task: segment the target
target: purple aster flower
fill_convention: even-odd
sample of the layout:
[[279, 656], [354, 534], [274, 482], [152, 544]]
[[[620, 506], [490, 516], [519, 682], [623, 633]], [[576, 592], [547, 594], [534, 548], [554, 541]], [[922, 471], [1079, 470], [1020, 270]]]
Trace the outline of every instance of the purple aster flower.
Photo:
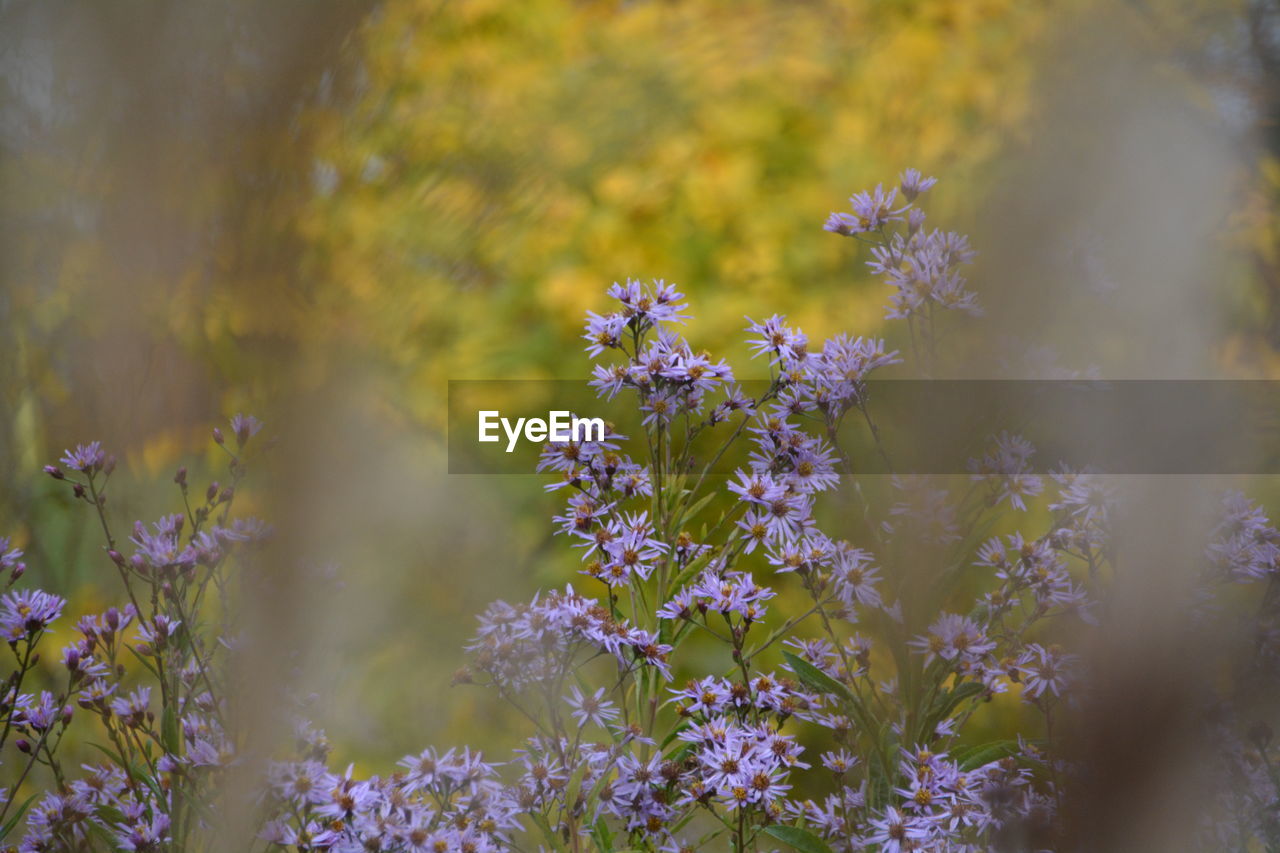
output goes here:
[[762, 506], [766, 506], [776, 499], [783, 497], [786, 493], [785, 487], [774, 482], [772, 476], [766, 471], [740, 469], [736, 472], [738, 483], [728, 483], [728, 490], [739, 496], [743, 501]]
[[56, 723], [65, 714], [70, 715], [70, 709], [61, 707], [56, 703], [54, 695], [48, 691], [42, 691], [38, 699], [25, 702], [19, 702], [14, 717], [15, 724], [33, 729], [38, 732], [44, 732]]
[[148, 851], [157, 849], [172, 840], [169, 835], [170, 817], [157, 809], [150, 819], [140, 817], [129, 823], [115, 824], [115, 838], [118, 849], [125, 851]]
[[647, 396], [641, 407], [641, 411], [646, 413], [642, 423], [647, 427], [660, 426], [669, 424], [681, 411], [679, 396], [675, 392], [661, 391], [654, 391]]
[[887, 193], [881, 184], [877, 184], [874, 190], [856, 193], [849, 198], [856, 221], [854, 232], [858, 233], [876, 231], [892, 221], [901, 221], [903, 210], [892, 210], [898, 190], [892, 187]]
[[931, 825], [927, 818], [915, 815], [907, 816], [891, 806], [886, 808], [883, 816], [869, 820], [871, 831], [862, 838], [863, 844], [880, 844], [882, 853], [903, 853], [917, 848], [929, 835]]
[[672, 701], [678, 701], [686, 714], [698, 713], [710, 717], [723, 711], [728, 707], [731, 694], [731, 690], [727, 682], [711, 675], [703, 679], [690, 681], [683, 689], [671, 691], [675, 697]]
[[912, 168], [904, 171], [900, 176], [900, 187], [904, 196], [908, 202], [913, 202], [916, 197], [932, 188], [937, 182], [936, 178], [923, 176], [919, 170]]
[[742, 538], [746, 540], [744, 552], [750, 554], [760, 545], [771, 541], [773, 537], [773, 528], [770, 522], [770, 514], [763, 508], [753, 508], [744, 515], [736, 524], [742, 531]]
[[583, 336], [589, 343], [587, 351], [590, 356], [595, 357], [601, 354], [604, 350], [619, 347], [621, 343], [621, 336], [627, 325], [627, 317], [621, 313], [615, 313], [604, 315], [599, 315], [588, 311], [586, 329]]
[[1057, 647], [1047, 647], [1040, 644], [1029, 644], [1016, 664], [1022, 674], [1024, 687], [1023, 692], [1024, 697], [1036, 699], [1047, 691], [1055, 697], [1062, 696], [1068, 684], [1072, 681], [1078, 657], [1063, 652]]
[[754, 350], [753, 357], [765, 354], [771, 355], [771, 363], [803, 361], [807, 354], [807, 337], [802, 333], [784, 325], [785, 315], [774, 315], [762, 322], [756, 322], [747, 317], [749, 324], [747, 331], [758, 337], [752, 341], [747, 344]]
[[66, 602], [59, 596], [39, 590], [20, 590], [9, 592], [0, 598], [0, 635], [7, 641], [15, 641], [43, 630], [61, 615]]
[[111, 710], [125, 725], [136, 728], [144, 724], [149, 714], [151, 688], [147, 686], [141, 686], [126, 696], [114, 698], [110, 703]]
[[839, 212], [832, 212], [822, 227], [826, 231], [844, 236], [850, 236], [863, 230], [858, 218], [849, 213]]
[[625, 284], [615, 283], [608, 291], [609, 295], [619, 301], [623, 307], [623, 313], [627, 318], [649, 323], [681, 321], [686, 317], [681, 313], [687, 306], [681, 302], [683, 295], [672, 286], [661, 280], [654, 280], [652, 289], [645, 287], [638, 280], [628, 279]]
[[843, 547], [838, 548], [835, 553], [831, 570], [831, 576], [837, 597], [851, 614], [856, 605], [878, 608], [882, 606], [882, 599], [875, 585], [879, 580], [878, 571], [873, 564], [873, 556], [865, 550], [847, 546], [847, 543], [841, 543]]
[[602, 727], [616, 719], [620, 713], [614, 703], [604, 698], [605, 688], [598, 688], [593, 694], [585, 695], [575, 686], [571, 686], [571, 694], [566, 700], [573, 710], [571, 714], [580, 726], [584, 726], [590, 723]]
[[17, 580], [25, 570], [25, 566], [22, 562], [23, 552], [20, 548], [12, 547], [9, 537], [0, 537], [0, 572], [8, 572], [13, 580]]
[[990, 640], [980, 626], [970, 618], [955, 614], [943, 613], [930, 627], [927, 635], [912, 640], [909, 644], [913, 649], [926, 655], [926, 665], [938, 657], [948, 661], [975, 662], [995, 649], [996, 644]]
[[994, 448], [980, 459], [970, 460], [969, 467], [974, 481], [990, 482], [997, 493], [996, 501], [1008, 500], [1015, 509], [1027, 511], [1026, 499], [1041, 494], [1044, 485], [1041, 477], [1028, 473], [1031, 469], [1030, 460], [1035, 451], [1033, 445], [1022, 437], [1005, 432], [995, 437]]
[[75, 449], [66, 451], [59, 461], [68, 468], [83, 473], [89, 473], [101, 470], [106, 461], [106, 456], [99, 442], [95, 441], [88, 444], [77, 445]]
[[326, 769], [323, 764], [314, 761], [274, 763], [268, 775], [271, 787], [284, 801], [304, 806], [317, 806], [325, 804], [329, 797], [329, 793], [337, 784], [337, 777]]
[[242, 447], [261, 430], [264, 424], [254, 416], [237, 413], [231, 420], [231, 429], [237, 441], [238, 446]]
[[199, 556], [193, 547], [182, 545], [181, 534], [184, 522], [183, 515], [171, 514], [154, 523], [155, 532], [147, 531], [142, 522], [136, 522], [131, 540], [137, 548], [135, 557], [141, 560], [143, 564], [157, 570], [169, 567], [185, 568], [195, 566]]
[[821, 758], [822, 765], [833, 772], [839, 775], [846, 773], [856, 765], [858, 759], [845, 749], [841, 749], [838, 751], [824, 752]]

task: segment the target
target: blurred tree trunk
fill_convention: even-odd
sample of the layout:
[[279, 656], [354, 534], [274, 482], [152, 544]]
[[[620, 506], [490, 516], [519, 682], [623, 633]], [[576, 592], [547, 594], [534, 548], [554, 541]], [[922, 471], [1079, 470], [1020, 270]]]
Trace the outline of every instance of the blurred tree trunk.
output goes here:
[[313, 184], [309, 143], [299, 110], [341, 99], [343, 44], [375, 4], [373, 0], [174, 3], [9, 0], [0, 6], [0, 342], [0, 530], [31, 518], [39, 465], [67, 444], [99, 437], [114, 449], [139, 451], [139, 443], [161, 436], [175, 455], [196, 429], [225, 407], [217, 379], [242, 380], [259, 392], [268, 380], [263, 368], [289, 358], [288, 308], [305, 304], [305, 286], [297, 277], [299, 245], [291, 236], [291, 211]]

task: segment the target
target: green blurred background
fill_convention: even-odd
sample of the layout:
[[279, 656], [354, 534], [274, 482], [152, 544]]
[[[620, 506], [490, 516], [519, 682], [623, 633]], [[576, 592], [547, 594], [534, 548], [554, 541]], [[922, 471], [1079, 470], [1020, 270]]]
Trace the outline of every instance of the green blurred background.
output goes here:
[[[585, 377], [589, 368], [578, 339], [583, 311], [601, 308], [608, 283], [629, 276], [677, 281], [694, 305], [690, 337], [755, 377], [740, 339], [745, 317], [785, 312], [815, 340], [840, 330], [880, 334], [886, 292], [864, 272], [855, 244], [819, 230], [849, 194], [913, 166], [943, 178], [928, 206], [935, 222], [978, 234], [993, 281], [1002, 281], [990, 250], [1009, 196], [1036, 189], [1035, 156], [1061, 142], [1052, 96], [1078, 77], [1080, 110], [1123, 111], [1090, 63], [1122, 55], [1183, 109], [1232, 147], [1230, 204], [1212, 234], [1231, 260], [1216, 267], [1207, 305], [1222, 320], [1213, 358], [1230, 375], [1280, 375], [1280, 233], [1274, 211], [1280, 190], [1280, 5], [1259, 0], [1105, 3], [1004, 0], [709, 0], [606, 2], [515, 0], [170, 3], [22, 2], [0, 2], [0, 271], [0, 529], [29, 551], [29, 582], [73, 595], [77, 609], [100, 609], [118, 593], [87, 516], [37, 473], [67, 445], [100, 438], [122, 459], [112, 506], [119, 524], [165, 512], [179, 463], [210, 476], [209, 427], [234, 411], [256, 411], [284, 441], [250, 501], [291, 518], [298, 566], [337, 565], [336, 577], [283, 566], [300, 679], [319, 696], [312, 709], [346, 758], [391, 759], [429, 743], [511, 744], [515, 722], [476, 690], [446, 689], [478, 611], [495, 595], [513, 600], [574, 578], [576, 554], [548, 534], [553, 506], [536, 477], [449, 478], [443, 471], [444, 393], [448, 379]], [[1111, 144], [1100, 127], [1080, 154]]]

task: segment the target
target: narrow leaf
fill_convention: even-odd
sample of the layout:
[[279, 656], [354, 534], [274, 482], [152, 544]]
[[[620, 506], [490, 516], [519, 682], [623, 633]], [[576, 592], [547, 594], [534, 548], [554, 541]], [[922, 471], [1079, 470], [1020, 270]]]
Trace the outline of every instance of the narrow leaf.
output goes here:
[[764, 827], [761, 831], [803, 853], [832, 853], [831, 848], [820, 838], [809, 830], [787, 825], [776, 824]]

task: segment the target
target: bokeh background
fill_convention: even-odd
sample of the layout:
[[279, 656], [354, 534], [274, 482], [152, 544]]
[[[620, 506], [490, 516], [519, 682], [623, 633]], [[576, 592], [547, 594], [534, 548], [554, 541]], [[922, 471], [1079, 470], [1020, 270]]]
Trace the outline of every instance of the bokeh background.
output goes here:
[[451, 478], [444, 471], [444, 401], [448, 379], [586, 377], [579, 322], [614, 279], [662, 277], [679, 283], [695, 307], [689, 337], [753, 375], [741, 339], [744, 317], [786, 313], [815, 339], [842, 330], [900, 338], [881, 321], [887, 292], [865, 272], [855, 244], [820, 231], [849, 194], [914, 166], [942, 178], [928, 205], [934, 222], [971, 233], [982, 254], [972, 279], [991, 315], [964, 337], [954, 375], [987, 375], [1005, 368], [994, 342], [1018, 337], [1039, 355], [1014, 371], [1039, 376], [1057, 366], [1130, 376], [1280, 376], [1280, 4], [1272, 0], [1054, 0], [631, 0], [439, 0], [114, 3], [2, 1], [0, 14], [0, 529], [28, 551], [31, 582], [68, 594], [85, 611], [113, 602], [118, 589], [89, 517], [38, 474], [67, 445], [99, 438], [120, 457], [112, 508], [119, 524], [168, 511], [180, 463], [200, 482], [214, 470], [208, 429], [236, 410], [256, 412], [280, 441], [247, 495], [252, 506], [283, 524], [287, 557], [270, 567], [275, 606], [264, 611], [282, 663], [342, 756], [375, 766], [431, 743], [510, 747], [519, 728], [487, 695], [448, 686], [477, 613], [495, 595], [513, 600], [574, 579], [576, 554], [548, 534], [553, 505], [536, 476]]

